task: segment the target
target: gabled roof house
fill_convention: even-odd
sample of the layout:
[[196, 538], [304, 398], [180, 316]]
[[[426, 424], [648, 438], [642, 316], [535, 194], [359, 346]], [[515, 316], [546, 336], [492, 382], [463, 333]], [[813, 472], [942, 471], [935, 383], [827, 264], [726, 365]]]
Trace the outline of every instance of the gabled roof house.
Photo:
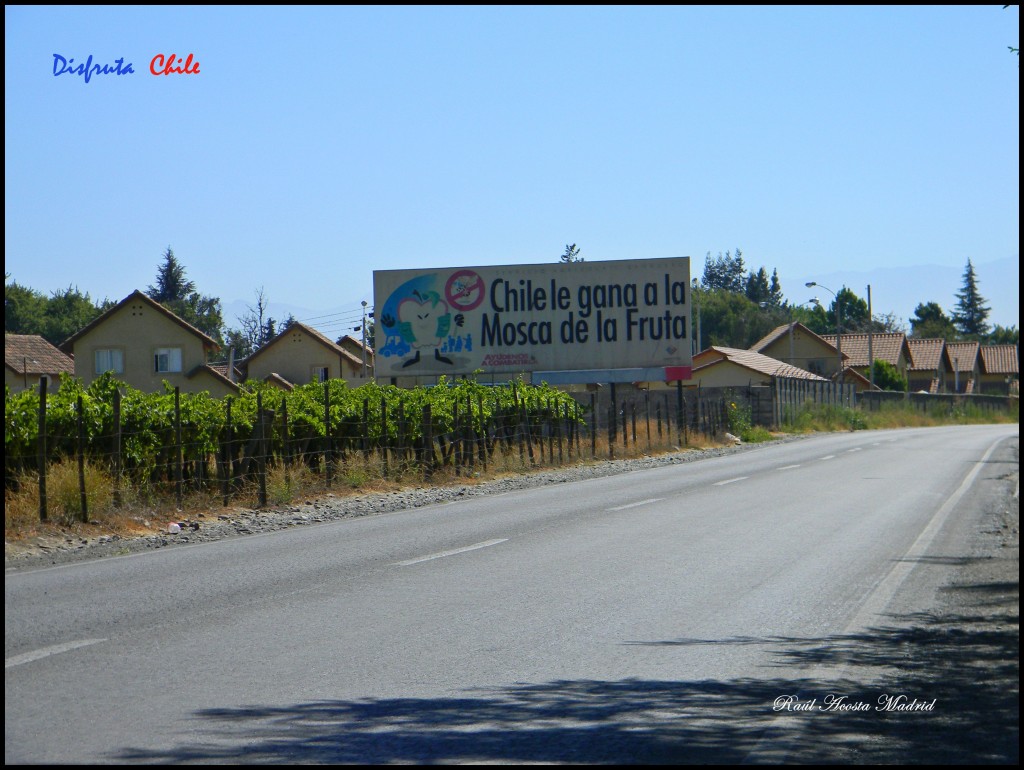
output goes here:
[[369, 345], [363, 346], [361, 341], [350, 335], [344, 335], [336, 341], [338, 345], [362, 361], [365, 351], [366, 373], [366, 377], [372, 377], [374, 370], [374, 352]]
[[980, 344], [975, 341], [947, 343], [947, 352], [953, 367], [953, 382], [950, 391], [965, 394], [976, 393], [981, 374], [980, 353]]
[[847, 365], [855, 369], [866, 378], [870, 378], [871, 357], [891, 364], [906, 378], [912, 358], [906, 335], [902, 333], [844, 334], [839, 342], [836, 335], [822, 335], [824, 339], [833, 345], [840, 344], [845, 357], [848, 356]]
[[[833, 377], [839, 370], [839, 357], [834, 342], [829, 342], [799, 322], [793, 322], [776, 327], [749, 349], [753, 351], [809, 372], [826, 377]], [[843, 354], [844, 363], [849, 361], [849, 357], [844, 349]]]
[[5, 334], [5, 383], [14, 392], [38, 387], [40, 378], [44, 376], [48, 378], [47, 387], [48, 392], [56, 392], [59, 388], [61, 374], [74, 375], [74, 360], [39, 335]]
[[1002, 345], [981, 345], [979, 352], [981, 361], [980, 382], [980, 391], [984, 394], [997, 394], [1006, 395], [1012, 392], [1019, 392], [1019, 346], [1014, 344], [1004, 344]]
[[813, 381], [826, 381], [826, 378], [753, 351], [717, 346], [712, 346], [693, 357], [692, 379], [684, 384], [688, 387], [740, 387], [754, 385], [770, 385], [773, 377], [803, 379]]
[[118, 379], [144, 392], [161, 392], [164, 380], [186, 392], [209, 392], [214, 398], [238, 393], [238, 386], [208, 364], [209, 356], [220, 348], [217, 342], [142, 292], [137, 290], [64, 342], [59, 348], [74, 357], [75, 374], [87, 385], [106, 371], [112, 371]]
[[907, 341], [911, 354], [911, 361], [907, 371], [909, 392], [941, 393], [951, 389], [952, 375], [953, 370], [945, 340], [940, 338], [917, 338], [909, 337]]
[[246, 360], [247, 375], [249, 379], [266, 381], [285, 389], [289, 386], [302, 385], [312, 382], [321, 382], [327, 379], [360, 379], [362, 374], [362, 360], [346, 350], [316, 330], [300, 322], [293, 322]]

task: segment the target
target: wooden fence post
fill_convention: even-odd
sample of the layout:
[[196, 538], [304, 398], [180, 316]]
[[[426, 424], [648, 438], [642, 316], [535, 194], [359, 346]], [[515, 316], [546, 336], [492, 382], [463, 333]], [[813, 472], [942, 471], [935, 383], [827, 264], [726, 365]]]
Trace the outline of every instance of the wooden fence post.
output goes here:
[[596, 407], [596, 396], [592, 391], [591, 396], [591, 407], [592, 423], [590, 432], [592, 455], [592, 459], [596, 459], [597, 454], [596, 449], [596, 439], [597, 433], [598, 415]]
[[291, 481], [290, 476], [291, 457], [289, 441], [289, 429], [287, 407], [287, 398], [282, 396], [281, 408], [282, 416], [282, 431], [284, 474], [286, 488], [290, 488]]
[[41, 522], [47, 520], [46, 464], [47, 460], [46, 437], [47, 426], [46, 422], [47, 400], [46, 377], [42, 376], [40, 380], [39, 389], [39, 400], [40, 406], [38, 420], [37, 455], [39, 478], [39, 514]]
[[175, 489], [176, 505], [178, 510], [183, 509], [182, 472], [182, 465], [183, 461], [182, 452], [181, 424], [180, 405], [180, 389], [175, 385], [174, 394], [175, 456]]
[[232, 400], [229, 395], [226, 399], [226, 414], [225, 435], [222, 447], [223, 468], [222, 473], [222, 503], [225, 508], [229, 505], [231, 484], [233, 472], [233, 465], [231, 448], [233, 441], [233, 429], [231, 417], [231, 406]]
[[121, 485], [122, 467], [122, 432], [121, 409], [121, 391], [117, 387], [114, 392], [113, 410], [114, 430], [114, 457], [113, 502], [115, 507], [121, 507], [123, 501]]
[[387, 407], [386, 398], [382, 394], [381, 399], [381, 415], [380, 432], [379, 449], [381, 456], [383, 477], [387, 478], [389, 471], [388, 446], [388, 436]]
[[423, 464], [426, 478], [430, 478], [434, 469], [434, 457], [432, 427], [432, 411], [429, 403], [423, 407], [422, 421], [423, 419], [423, 433], [424, 451]]
[[257, 462], [258, 484], [258, 506], [262, 508], [267, 506], [266, 471], [266, 440], [264, 414], [262, 402], [262, 393], [257, 391]]
[[83, 396], [79, 395], [77, 399], [77, 446], [78, 474], [80, 505], [80, 514], [82, 522], [88, 522], [88, 511], [85, 481], [84, 460], [85, 439], [84, 434], [84, 403]]
[[332, 483], [333, 459], [332, 442], [330, 424], [330, 396], [328, 384], [328, 380], [324, 380], [324, 418], [325, 430], [324, 453], [324, 463], [326, 487], [330, 488]]

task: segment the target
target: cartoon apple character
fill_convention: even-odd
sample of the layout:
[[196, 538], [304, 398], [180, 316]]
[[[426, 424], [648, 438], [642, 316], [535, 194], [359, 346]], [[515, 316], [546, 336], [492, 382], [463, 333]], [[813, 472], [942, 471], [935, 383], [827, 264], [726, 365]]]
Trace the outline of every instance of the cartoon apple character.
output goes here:
[[[421, 348], [435, 347], [435, 358], [441, 362], [452, 364], [451, 360], [440, 355], [439, 348], [450, 331], [453, 320], [448, 305], [437, 292], [422, 293], [414, 291], [414, 297], [408, 297], [399, 303], [397, 311], [399, 335], [416, 350], [415, 357], [402, 365], [409, 366], [420, 361]], [[460, 326], [461, 316], [455, 321]]]

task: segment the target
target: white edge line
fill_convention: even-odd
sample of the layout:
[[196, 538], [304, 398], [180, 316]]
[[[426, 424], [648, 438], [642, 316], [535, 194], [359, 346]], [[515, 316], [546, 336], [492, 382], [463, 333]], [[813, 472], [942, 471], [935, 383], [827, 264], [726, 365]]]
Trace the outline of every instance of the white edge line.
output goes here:
[[96, 644], [107, 641], [106, 639], [84, 639], [51, 646], [18, 655], [5, 659], [5, 669], [21, 665], [50, 656], [70, 651], [79, 648]]
[[408, 566], [422, 562], [446, 557], [499, 544], [507, 541], [508, 538], [490, 540], [464, 547], [436, 553], [416, 558], [395, 563], [394, 566]]
[[[985, 463], [1004, 439], [996, 440], [967, 474], [958, 488], [935, 513], [902, 558], [892, 568], [867, 594], [854, 618], [846, 625], [841, 634], [846, 635], [867, 627], [873, 623], [893, 598], [906, 578], [916, 565], [916, 561], [923, 556], [960, 500], [971, 486]], [[784, 738], [780, 748], [774, 748], [777, 741], [774, 735], [777, 731], [785, 732], [789, 730], [803, 734], [807, 723], [783, 711], [762, 733], [773, 733], [763, 737], [745, 757], [742, 764], [761, 764], [764, 757], [771, 756], [776, 764], [784, 764], [795, 738]], [[809, 679], [825, 676], [825, 664], [814, 664], [804, 675]], [[837, 679], [846, 676], [851, 664], [840, 664], [838, 668], [832, 666], [829, 672]]]
[[660, 501], [664, 498], [652, 498], [620, 506], [604, 509], [607, 511], [618, 511], [636, 507]]
[[744, 480], [750, 477], [744, 476], [713, 483], [714, 486], [722, 486], [736, 482]]
[[819, 458], [820, 461], [830, 460], [835, 458], [835, 455], [829, 455]]
[[791, 465], [785, 466], [778, 468], [778, 470], [784, 470], [793, 469], [801, 467], [801, 465], [799, 464], [795, 464]]

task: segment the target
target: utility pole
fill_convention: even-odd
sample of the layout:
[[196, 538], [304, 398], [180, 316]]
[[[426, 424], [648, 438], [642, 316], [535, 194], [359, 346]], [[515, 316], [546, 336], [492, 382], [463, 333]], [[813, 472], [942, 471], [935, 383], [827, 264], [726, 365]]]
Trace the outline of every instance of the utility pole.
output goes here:
[[870, 389], [874, 390], [874, 368], [873, 345], [873, 322], [871, 292], [871, 286], [867, 284], [868, 317], [868, 344], [869, 370], [870, 374], [869, 379]]
[[362, 376], [365, 380], [367, 376], [366, 339], [366, 333], [367, 329], [366, 324], [366, 308], [368, 303], [365, 300], [361, 302], [362, 308]]

